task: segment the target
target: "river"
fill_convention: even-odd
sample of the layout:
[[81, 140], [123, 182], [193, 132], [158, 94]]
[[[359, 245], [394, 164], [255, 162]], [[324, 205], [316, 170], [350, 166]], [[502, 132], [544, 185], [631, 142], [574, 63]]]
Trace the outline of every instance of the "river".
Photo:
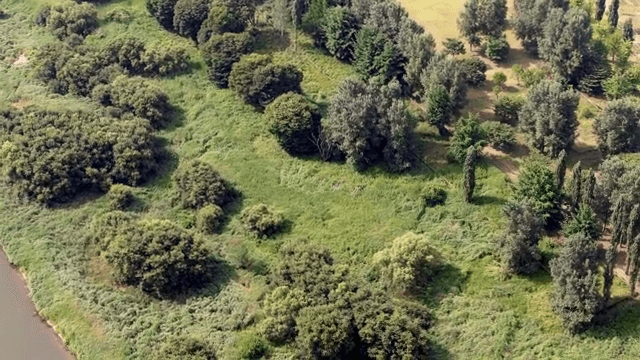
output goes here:
[[11, 266], [4, 252], [0, 248], [0, 360], [73, 360], [74, 358], [66, 349], [63, 343], [50, 326], [37, 314], [36, 309], [29, 297], [29, 291], [20, 273]]

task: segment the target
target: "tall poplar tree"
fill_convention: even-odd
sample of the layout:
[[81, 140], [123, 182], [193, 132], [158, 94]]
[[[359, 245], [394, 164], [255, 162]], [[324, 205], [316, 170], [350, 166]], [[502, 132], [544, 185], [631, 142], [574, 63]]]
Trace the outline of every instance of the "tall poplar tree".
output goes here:
[[582, 189], [582, 180], [581, 176], [582, 168], [580, 160], [573, 168], [572, 186], [571, 205], [572, 213], [576, 213], [578, 208], [581, 203]]
[[567, 162], [566, 164], [567, 158], [566, 151], [562, 150], [559, 155], [557, 164], [556, 169], [556, 174], [557, 186], [559, 190], [563, 190], [564, 184], [566, 172]]
[[597, 0], [596, 7], [596, 21], [598, 21], [602, 20], [605, 10], [606, 4], [606, 0]]
[[601, 306], [604, 310], [611, 297], [611, 289], [613, 282], [615, 265], [618, 253], [618, 247], [624, 235], [625, 229], [624, 230], [625, 218], [625, 203], [623, 198], [621, 195], [616, 201], [612, 218], [612, 224], [613, 228], [611, 242], [610, 246], [607, 250], [605, 256], [605, 263], [604, 282], [602, 304]]
[[468, 148], [467, 153], [464, 164], [464, 175], [465, 197], [465, 201], [469, 203], [472, 201], [474, 191], [476, 183], [475, 175], [475, 171], [477, 159], [477, 152], [476, 147], [472, 145]]
[[615, 29], [617, 26], [619, 18], [619, 12], [618, 14], [620, 1], [618, 0], [613, 0], [609, 8], [609, 22], [612, 29]]

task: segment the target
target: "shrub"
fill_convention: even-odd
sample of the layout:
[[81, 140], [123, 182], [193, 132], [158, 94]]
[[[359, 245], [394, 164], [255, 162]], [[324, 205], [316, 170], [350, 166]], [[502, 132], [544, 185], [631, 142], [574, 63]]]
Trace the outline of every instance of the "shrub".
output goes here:
[[174, 30], [174, 9], [178, 0], [147, 0], [146, 3], [147, 9], [152, 16], [156, 18], [159, 23], [165, 28], [169, 30]]
[[270, 237], [283, 230], [285, 220], [281, 213], [264, 204], [258, 204], [247, 208], [243, 211], [240, 218], [243, 225], [247, 231], [258, 237]]
[[219, 231], [224, 221], [224, 214], [222, 208], [216, 205], [210, 204], [205, 206], [198, 210], [196, 217], [196, 228], [200, 231], [206, 234], [211, 234], [215, 233]]
[[209, 78], [213, 83], [222, 88], [228, 87], [230, 74], [232, 70], [233, 65], [240, 60], [243, 55], [251, 52], [253, 47], [253, 42], [251, 36], [247, 33], [235, 34], [237, 33], [226, 33], [222, 35], [213, 35], [205, 44], [201, 46], [201, 51], [206, 63], [209, 67]]
[[375, 270], [379, 275], [380, 280], [384, 286], [400, 292], [407, 293], [415, 291], [422, 285], [426, 283], [437, 270], [441, 264], [440, 256], [424, 236], [415, 234], [410, 232], [394, 240], [392, 246], [375, 254], [373, 258], [373, 266]]
[[324, 121], [322, 130], [328, 141], [335, 144], [346, 156], [348, 162], [361, 170], [381, 160], [385, 162], [391, 171], [403, 171], [411, 167], [415, 157], [414, 153], [413, 120], [407, 111], [404, 103], [398, 97], [400, 90], [397, 83], [382, 87], [372, 84], [366, 84], [360, 80], [347, 79], [340, 86], [330, 105], [327, 117]]
[[221, 35], [228, 32], [235, 33], [242, 33], [245, 29], [245, 24], [237, 13], [236, 13], [225, 3], [220, 0], [216, 0], [211, 4], [207, 19], [202, 24], [197, 36], [197, 42], [200, 44], [204, 44], [214, 35]]
[[178, 34], [192, 38], [193, 40], [197, 40], [197, 36], [201, 26], [208, 16], [210, 5], [210, 0], [178, 0], [174, 8], [173, 27]]
[[202, 340], [187, 336], [173, 336], [158, 349], [153, 356], [153, 360], [216, 360], [217, 358], [212, 344]]
[[209, 252], [199, 240], [195, 239], [191, 233], [166, 220], [140, 220], [128, 226], [122, 227], [116, 230], [117, 235], [105, 241], [108, 245], [107, 249], [103, 254], [105, 258], [114, 268], [114, 276], [117, 281], [128, 285], [139, 286], [143, 291], [159, 297], [169, 296], [189, 289], [195, 286], [201, 286], [205, 282], [208, 268]]
[[444, 86], [438, 86], [432, 88], [427, 94], [425, 103], [426, 107], [426, 115], [429, 123], [437, 128], [440, 136], [447, 136], [450, 134], [446, 126], [450, 124], [452, 116], [452, 106], [449, 94]]
[[105, 118], [91, 113], [77, 112], [57, 112], [32, 109], [22, 112], [0, 112], [0, 140], [3, 144], [0, 152], [3, 164], [2, 175], [22, 199], [35, 201], [46, 204], [69, 201], [80, 192], [93, 188], [105, 190], [113, 183], [122, 183], [130, 185], [137, 185], [147, 178], [156, 168], [155, 149], [153, 132], [145, 120], [127, 117], [121, 119]]
[[423, 197], [425, 202], [426, 207], [434, 207], [439, 205], [443, 205], [446, 201], [447, 197], [447, 192], [443, 189], [433, 186], [429, 186], [425, 189]]
[[504, 123], [514, 126], [518, 125], [519, 113], [522, 108], [524, 104], [524, 100], [522, 98], [515, 96], [501, 96], [494, 102], [494, 113], [498, 121]]
[[560, 215], [560, 206], [561, 192], [557, 187], [555, 175], [540, 159], [530, 159], [521, 167], [519, 176], [513, 190], [513, 196], [516, 201], [528, 201], [545, 221], [546, 224], [552, 224], [558, 222]]
[[509, 204], [504, 208], [504, 212], [508, 219], [508, 226], [504, 234], [500, 238], [498, 242], [499, 253], [502, 261], [503, 267], [507, 272], [517, 274], [530, 274], [534, 273], [539, 269], [541, 257], [537, 249], [537, 245], [540, 241], [543, 221], [538, 212], [529, 202], [525, 201]]
[[626, 98], [624, 99], [610, 101], [600, 116], [598, 116], [594, 125], [594, 129], [599, 139], [599, 149], [606, 155], [612, 155], [624, 152], [635, 152], [640, 151], [640, 103], [634, 99]]
[[134, 200], [134, 196], [131, 187], [125, 185], [119, 184], [115, 184], [110, 187], [108, 194], [110, 209], [113, 210], [123, 210], [130, 206]]
[[500, 37], [490, 37], [486, 39], [485, 46], [485, 55], [490, 59], [496, 62], [502, 62], [506, 60], [510, 49], [509, 43], [504, 35]]
[[222, 207], [235, 199], [236, 193], [228, 182], [210, 165], [198, 160], [192, 160], [180, 166], [174, 175], [173, 179], [177, 188], [179, 198], [184, 208], [200, 208], [210, 204]]
[[334, 304], [321, 305], [305, 308], [301, 310], [296, 322], [298, 330], [297, 342], [301, 358], [310, 359], [338, 359], [349, 358], [355, 346], [356, 331], [353, 325], [353, 320], [352, 316], [347, 309], [342, 309], [338, 304]]
[[167, 46], [165, 43], [163, 48], [158, 47], [149, 49], [143, 54], [142, 61], [144, 68], [142, 74], [151, 75], [167, 76], [182, 72], [188, 69], [190, 58], [185, 48], [179, 47]]
[[570, 222], [567, 223], [564, 228], [564, 232], [565, 236], [569, 237], [576, 234], [581, 233], [583, 234], [593, 241], [597, 241], [600, 237], [600, 228], [598, 225], [591, 207], [582, 204], [579, 208], [577, 213]]
[[475, 87], [482, 85], [486, 80], [486, 75], [487, 67], [485, 63], [480, 58], [476, 57], [470, 57], [472, 58], [461, 59], [460, 62], [465, 71], [468, 84]]
[[444, 52], [447, 54], [452, 55], [462, 55], [466, 53], [466, 50], [463, 42], [460, 40], [456, 38], [447, 38], [446, 40], [442, 42], [442, 43], [445, 48]]
[[495, 121], [488, 121], [481, 124], [482, 131], [486, 134], [486, 139], [489, 145], [497, 149], [502, 151], [506, 151], [510, 150], [515, 143], [515, 129], [511, 126], [507, 124], [502, 123]]
[[162, 48], [147, 49], [145, 44], [136, 38], [128, 37], [124, 37], [112, 41], [99, 51], [98, 56], [103, 66], [107, 66], [117, 64], [129, 74], [138, 75], [168, 75], [188, 69], [189, 57], [185, 49], [181, 47], [168, 46], [165, 43]]
[[304, 75], [294, 65], [286, 64], [284, 65], [271, 63], [271, 58], [266, 55], [252, 54], [243, 57], [241, 60], [233, 65], [229, 78], [229, 86], [239, 94], [244, 100], [253, 105], [264, 107], [280, 95], [289, 92], [301, 92], [300, 85]]
[[249, 332], [242, 335], [237, 342], [235, 347], [236, 349], [235, 358], [244, 360], [261, 359], [267, 355], [269, 351], [269, 346], [265, 340], [253, 332]]
[[99, 26], [98, 21], [97, 12], [94, 5], [84, 2], [80, 4], [70, 1], [48, 8], [44, 8], [40, 13], [36, 19], [36, 23], [44, 25], [59, 39], [64, 39], [74, 34], [85, 37], [93, 32]]
[[292, 154], [312, 154], [318, 151], [315, 141], [319, 136], [320, 120], [320, 116], [315, 108], [301, 95], [294, 93], [288, 93], [278, 97], [274, 102], [267, 106], [265, 113], [270, 132], [276, 136], [281, 146], [288, 152]]
[[450, 160], [462, 164], [466, 156], [469, 147], [474, 146], [480, 149], [486, 145], [486, 134], [483, 129], [479, 124], [477, 115], [470, 113], [467, 117], [461, 118], [456, 125], [454, 136], [451, 138], [448, 156]]
[[167, 95], [157, 86], [145, 79], [137, 77], [129, 77], [122, 75], [116, 78], [111, 84], [95, 88], [91, 97], [107, 106], [114, 106], [140, 117], [147, 119], [154, 128], [160, 128], [166, 125], [170, 118], [170, 113], [171, 109]]
[[356, 44], [356, 37], [358, 30], [358, 23], [355, 17], [347, 8], [341, 7], [336, 7], [328, 9], [323, 25], [324, 34], [326, 37], [326, 46], [329, 52], [338, 59], [344, 61], [352, 61], [354, 57], [354, 51]]

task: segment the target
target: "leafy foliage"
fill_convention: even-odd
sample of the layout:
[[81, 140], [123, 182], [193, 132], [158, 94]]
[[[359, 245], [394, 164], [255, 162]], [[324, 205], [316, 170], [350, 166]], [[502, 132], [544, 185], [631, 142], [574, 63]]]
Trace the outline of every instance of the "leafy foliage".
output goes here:
[[370, 27], [363, 27], [359, 32], [357, 36], [357, 43], [355, 48], [354, 63], [357, 72], [367, 79], [373, 77], [379, 77], [382, 81], [387, 82], [394, 78], [398, 79], [402, 79], [404, 72], [404, 64], [405, 60], [396, 47], [381, 31]]
[[130, 206], [134, 200], [134, 196], [131, 187], [121, 184], [113, 184], [109, 189], [108, 193], [109, 205], [111, 210], [123, 210]]
[[94, 5], [86, 2], [79, 4], [71, 1], [67, 1], [63, 3], [52, 7], [47, 6], [41, 10], [40, 14], [36, 20], [37, 24], [47, 27], [54, 35], [60, 39], [65, 39], [74, 35], [83, 38], [92, 33], [99, 26], [98, 21], [97, 12]]
[[473, 194], [476, 186], [475, 171], [478, 156], [476, 146], [470, 146], [467, 151], [463, 169], [464, 173], [465, 202], [471, 203], [473, 198]]
[[465, 71], [468, 84], [475, 87], [482, 85], [486, 80], [486, 75], [487, 67], [485, 63], [480, 58], [476, 57], [472, 57], [470, 58], [461, 59], [460, 62]]
[[525, 101], [521, 97], [504, 95], [497, 98], [497, 99], [494, 103], [494, 113], [498, 121], [509, 125], [516, 126], [519, 122], [519, 113], [524, 105]]
[[551, 273], [554, 284], [551, 302], [555, 311], [561, 318], [566, 328], [573, 332], [582, 330], [591, 323], [600, 305], [600, 297], [597, 289], [598, 275], [597, 245], [595, 241], [583, 234], [579, 233], [570, 237], [559, 255], [551, 261]]
[[240, 60], [242, 56], [251, 52], [253, 48], [253, 39], [247, 32], [238, 34], [234, 33], [227, 33], [220, 35], [212, 35], [208, 41], [203, 45], [200, 48], [206, 63], [209, 67], [209, 78], [213, 83], [222, 88], [228, 87], [230, 73], [234, 64]]
[[174, 9], [176, 4], [179, 0], [147, 0], [146, 5], [147, 9], [152, 16], [165, 28], [169, 30], [174, 30]]
[[16, 192], [20, 198], [50, 205], [55, 202], [66, 202], [82, 191], [89, 189], [107, 190], [112, 183], [122, 183], [130, 185], [137, 185], [147, 178], [156, 168], [155, 144], [152, 130], [144, 119], [126, 117], [119, 119], [102, 117], [96, 114], [80, 112], [57, 112], [33, 109], [22, 112], [5, 111], [0, 114], [0, 139], [3, 144], [1, 150], [3, 167], [2, 172], [4, 179]]
[[567, 165], [567, 155], [565, 150], [562, 150], [558, 156], [556, 167], [556, 185], [561, 192], [564, 187]]
[[194, 40], [197, 40], [198, 33], [204, 21], [207, 19], [210, 7], [210, 0], [178, 0], [174, 8], [173, 28], [178, 34], [189, 37]]
[[468, 41], [471, 46], [480, 46], [482, 37], [499, 37], [502, 33], [506, 25], [507, 5], [506, 0], [467, 0], [458, 20], [458, 28], [460, 32]]
[[541, 257], [537, 249], [537, 245], [541, 238], [542, 227], [544, 222], [538, 212], [530, 202], [526, 201], [521, 201], [513, 203], [507, 204], [503, 210], [508, 219], [508, 226], [503, 236], [499, 239], [498, 244], [501, 259], [504, 269], [510, 273], [519, 274], [530, 274], [534, 273], [539, 269]]
[[367, 84], [359, 80], [347, 79], [340, 86], [330, 105], [327, 117], [323, 122], [323, 132], [329, 141], [336, 144], [341, 151], [345, 153], [348, 162], [360, 170], [381, 160], [387, 164], [392, 171], [402, 171], [407, 169], [411, 166], [414, 159], [413, 144], [413, 120], [408, 113], [402, 100], [397, 98], [400, 90], [397, 83], [381, 87], [374, 84]]
[[596, 220], [593, 212], [589, 206], [581, 205], [578, 210], [576, 215], [572, 219], [572, 220], [565, 225], [564, 232], [567, 237], [577, 234], [581, 234], [596, 242], [600, 237], [600, 228]]
[[456, 38], [447, 38], [443, 43], [443, 44], [445, 48], [444, 52], [448, 55], [462, 55], [466, 53], [466, 50], [462, 41]]
[[233, 64], [232, 70], [229, 77], [229, 87], [236, 91], [244, 100], [253, 105], [258, 106], [266, 106], [276, 98], [282, 94], [289, 92], [301, 92], [300, 85], [303, 78], [303, 73], [293, 65], [289, 64], [284, 65], [278, 64], [273, 64], [270, 57], [266, 55], [254, 54], [250, 54], [241, 58], [239, 62]]
[[442, 86], [448, 91], [451, 102], [451, 109], [454, 114], [458, 114], [466, 102], [467, 92], [467, 72], [462, 64], [452, 57], [448, 56], [437, 56], [432, 58], [427, 69], [422, 74], [421, 80], [425, 93], [425, 99], [431, 91]]
[[520, 40], [525, 50], [534, 55], [538, 54], [539, 46], [544, 37], [545, 22], [549, 16], [550, 11], [557, 8], [566, 11], [569, 7], [569, 0], [516, 0], [515, 7], [516, 12], [513, 24], [516, 35]]
[[629, 18], [624, 22], [622, 32], [624, 40], [627, 41], [633, 42], [634, 40], [635, 32], [633, 26], [633, 22], [632, 18]]
[[519, 114], [520, 127], [527, 136], [530, 144], [544, 154], [556, 157], [561, 151], [570, 149], [575, 139], [575, 131], [578, 125], [576, 111], [579, 101], [579, 95], [573, 90], [564, 90], [562, 85], [556, 82], [544, 81], [532, 87], [528, 94], [525, 104]]
[[283, 229], [285, 222], [283, 215], [279, 212], [264, 204], [259, 204], [247, 208], [242, 212], [240, 220], [247, 231], [258, 237], [270, 237], [278, 233]]
[[506, 151], [510, 150], [516, 142], [515, 135], [515, 129], [510, 125], [495, 121], [486, 121], [481, 124], [481, 128], [485, 135], [488, 144], [497, 150]]
[[608, 102], [606, 107], [602, 113], [598, 116], [594, 125], [594, 130], [599, 139], [599, 148], [605, 154], [616, 154], [626, 152], [636, 152], [640, 151], [640, 103], [633, 99], [629, 98], [625, 98]]
[[200, 208], [209, 205], [216, 205], [221, 207], [234, 200], [236, 196], [236, 192], [226, 180], [210, 165], [198, 160], [193, 160], [179, 166], [173, 177], [178, 193], [179, 198], [184, 208]]
[[239, 14], [235, 13], [223, 0], [216, 0], [211, 3], [208, 16], [199, 29], [197, 36], [197, 42], [200, 44], [204, 44], [214, 35], [221, 35], [229, 32], [234, 33], [242, 33], [245, 29], [246, 24], [242, 20]]
[[347, 8], [341, 7], [334, 7], [327, 11], [325, 20], [323, 26], [324, 34], [326, 37], [326, 46], [329, 52], [339, 60], [350, 62], [354, 59], [354, 51], [357, 41], [358, 23], [355, 17]]
[[222, 226], [224, 222], [224, 213], [221, 207], [213, 204], [208, 204], [198, 210], [196, 217], [196, 228], [200, 231], [206, 234], [213, 234], [219, 231]]
[[454, 134], [454, 135], [451, 139], [448, 155], [449, 159], [455, 162], [462, 163], [467, 155], [468, 147], [473, 146], [480, 149], [486, 145], [486, 134], [483, 129], [479, 124], [477, 115], [469, 113], [469, 115], [458, 120]]
[[487, 37], [485, 44], [485, 53], [488, 58], [496, 62], [502, 62], [506, 60], [510, 49], [510, 47], [505, 35], [497, 37]]
[[618, 13], [620, 2], [620, 0], [613, 0], [610, 4], [608, 18], [611, 28], [617, 28], [619, 17], [619, 13]]
[[560, 215], [559, 210], [561, 195], [560, 191], [556, 185], [556, 180], [553, 173], [541, 160], [535, 159], [530, 159], [521, 167], [518, 181], [515, 185], [513, 191], [513, 196], [516, 201], [528, 201], [544, 220], [546, 224], [551, 224], [558, 221]]
[[154, 359], [161, 360], [216, 360], [215, 350], [212, 345], [202, 340], [187, 336], [172, 336], [163, 346], [158, 349], [157, 354], [154, 355]]
[[267, 106], [265, 113], [270, 132], [276, 136], [281, 146], [288, 152], [292, 154], [312, 154], [318, 151], [315, 140], [319, 138], [320, 124], [320, 116], [315, 108], [301, 95], [294, 93], [287, 93], [277, 98], [274, 102]]
[[448, 131], [445, 126], [450, 124], [452, 117], [451, 101], [449, 94], [444, 86], [439, 86], [434, 88], [427, 94], [426, 105], [426, 115], [429, 123], [437, 128], [441, 136], [445, 136], [448, 135]]
[[404, 56], [409, 60], [405, 66], [405, 72], [404, 83], [406, 84], [408, 94], [417, 98], [421, 96], [424, 90], [421, 80], [422, 74], [428, 66], [435, 53], [435, 42], [433, 37], [429, 34], [414, 34], [409, 39], [404, 41], [401, 48]]

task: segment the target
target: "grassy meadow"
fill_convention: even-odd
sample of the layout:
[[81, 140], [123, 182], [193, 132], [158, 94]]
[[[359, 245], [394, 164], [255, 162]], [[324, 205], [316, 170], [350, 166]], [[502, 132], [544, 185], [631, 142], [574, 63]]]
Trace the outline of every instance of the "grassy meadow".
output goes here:
[[[174, 205], [171, 175], [179, 163], [196, 157], [213, 165], [243, 193], [222, 235], [206, 237], [206, 244], [222, 259], [218, 266], [219, 280], [194, 296], [175, 301], [151, 299], [137, 289], [115, 286], [105, 262], [89, 252], [85, 234], [93, 216], [108, 211], [108, 201], [102, 194], [89, 194], [66, 206], [51, 208], [16, 203], [7, 188], [0, 189], [0, 243], [12, 261], [27, 274], [32, 297], [42, 315], [53, 323], [70, 348], [81, 359], [145, 359], [170, 335], [191, 334], [214, 342], [221, 359], [238, 359], [236, 344], [252, 336], [262, 315], [259, 303], [267, 288], [265, 274], [280, 244], [289, 239], [305, 238], [329, 248], [338, 262], [349, 265], [354, 273], [363, 272], [373, 254], [389, 245], [393, 239], [409, 231], [426, 234], [448, 263], [420, 298], [433, 309], [435, 321], [431, 333], [435, 359], [560, 359], [640, 359], [640, 306], [630, 300], [619, 305], [604, 322], [579, 337], [566, 334], [548, 304], [552, 281], [546, 269], [531, 277], [503, 277], [492, 246], [505, 223], [500, 210], [510, 196], [509, 178], [492, 162], [483, 163], [478, 172], [477, 200], [473, 205], [464, 203], [461, 167], [444, 162], [446, 144], [428, 124], [418, 124], [421, 164], [409, 173], [391, 174], [378, 167], [360, 173], [344, 163], [326, 163], [317, 158], [295, 158], [285, 153], [267, 130], [263, 115], [230, 91], [218, 89], [208, 80], [206, 66], [192, 42], [162, 29], [146, 11], [145, 0], [117, 0], [98, 7], [101, 20], [117, 9], [126, 10], [131, 16], [130, 22], [102, 21], [97, 31], [85, 39], [87, 44], [99, 46], [119, 36], [136, 36], [151, 45], [175, 42], [188, 48], [193, 60], [189, 73], [154, 80], [166, 91], [179, 114], [172, 125], [158, 133], [171, 155], [160, 173], [151, 181], [135, 190], [141, 217], [168, 218], [190, 228], [195, 215]], [[56, 0], [1, 0], [0, 7], [11, 15], [0, 22], [0, 106], [93, 109], [97, 106], [86, 98], [55, 95], [32, 76], [31, 63], [14, 65], [21, 55], [29, 59], [39, 45], [57, 40], [44, 29], [34, 26], [32, 18], [41, 6]], [[259, 52], [272, 54], [275, 62], [291, 62], [304, 72], [304, 95], [323, 109], [342, 80], [355, 73], [353, 69], [315, 48], [308, 36], [289, 36], [263, 35]], [[410, 13], [440, 41], [457, 34], [455, 20], [464, 1], [449, 2], [402, 0]], [[283, 212], [289, 223], [288, 231], [274, 239], [259, 241], [244, 232], [237, 217], [240, 207], [264, 202]], [[425, 208], [421, 193], [430, 184], [438, 184], [450, 193], [445, 206]], [[491, 115], [491, 86], [472, 92], [470, 108]], [[233, 269], [245, 248], [250, 252], [253, 264], [249, 270]], [[272, 358], [293, 359], [291, 348], [274, 348]], [[614, 295], [626, 295], [626, 285], [616, 278]], [[548, 255], [556, 251], [554, 243], [546, 238], [541, 247]], [[589, 123], [581, 123], [581, 137], [591, 132]], [[513, 42], [514, 56], [521, 56]]]

